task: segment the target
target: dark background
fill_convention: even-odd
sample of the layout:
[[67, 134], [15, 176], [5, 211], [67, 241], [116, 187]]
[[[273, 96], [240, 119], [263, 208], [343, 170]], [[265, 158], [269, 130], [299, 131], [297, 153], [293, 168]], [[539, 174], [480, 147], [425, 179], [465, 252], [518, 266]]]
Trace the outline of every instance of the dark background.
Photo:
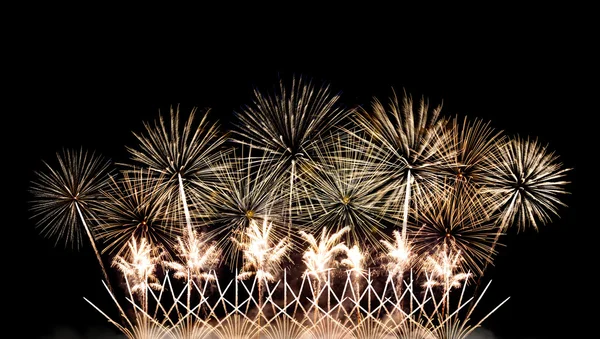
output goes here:
[[570, 195], [562, 198], [568, 204], [552, 222], [536, 231], [510, 234], [487, 278], [493, 281], [479, 308], [488, 312], [507, 297], [511, 299], [482, 324], [498, 338], [534, 338], [575, 337], [594, 328], [585, 320], [593, 293], [586, 286], [595, 267], [587, 263], [591, 255], [592, 225], [577, 223], [577, 155], [594, 145], [581, 145], [582, 126], [592, 122], [589, 117], [592, 98], [581, 95], [588, 81], [587, 43], [573, 26], [551, 18], [534, 20], [528, 15], [506, 15], [501, 19], [482, 18], [472, 22], [446, 22], [434, 25], [435, 19], [400, 27], [388, 18], [385, 25], [348, 18], [344, 25], [306, 31], [298, 24], [287, 23], [284, 16], [274, 26], [249, 20], [228, 31], [228, 20], [216, 25], [166, 29], [159, 19], [142, 26], [120, 31], [102, 20], [87, 24], [84, 18], [38, 25], [6, 51], [13, 58], [7, 69], [6, 111], [4, 177], [8, 185], [5, 245], [7, 263], [3, 274], [4, 306], [26, 337], [56, 334], [57, 329], [69, 329], [84, 337], [115, 329], [82, 298], [88, 298], [102, 309], [113, 311], [113, 305], [101, 283], [102, 274], [89, 245], [76, 252], [41, 237], [29, 219], [27, 190], [34, 170], [42, 169], [42, 160], [52, 161], [62, 147], [95, 150], [115, 160], [127, 160], [126, 145], [136, 145], [132, 132], [142, 131], [142, 122], [154, 120], [160, 111], [167, 112], [170, 105], [181, 104], [183, 108], [211, 109], [210, 115], [226, 127], [233, 114], [252, 99], [253, 86], [269, 91], [279, 79], [301, 74], [330, 84], [333, 90], [342, 92], [342, 102], [351, 105], [368, 105], [373, 96], [386, 100], [393, 88], [443, 104], [442, 114], [483, 118], [508, 134], [536, 137], [559, 155], [562, 163], [569, 169]]

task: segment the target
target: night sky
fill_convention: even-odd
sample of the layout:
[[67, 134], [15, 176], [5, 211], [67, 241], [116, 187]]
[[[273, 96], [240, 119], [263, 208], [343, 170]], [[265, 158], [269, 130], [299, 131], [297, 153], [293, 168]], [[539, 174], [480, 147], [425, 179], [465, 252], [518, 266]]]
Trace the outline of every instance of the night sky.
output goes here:
[[548, 21], [548, 29], [491, 31], [482, 38], [470, 29], [423, 36], [390, 31], [386, 36], [355, 35], [308, 37], [299, 42], [277, 45], [282, 39], [248, 32], [243, 37], [202, 40], [204, 34], [181, 43], [176, 36], [128, 35], [115, 39], [96, 31], [80, 41], [70, 29], [40, 30], [32, 38], [17, 68], [20, 74], [12, 84], [19, 96], [5, 99], [18, 107], [7, 114], [16, 122], [5, 125], [5, 131], [14, 135], [4, 144], [11, 157], [4, 162], [5, 179], [9, 184], [5, 244], [4, 292], [8, 299], [4, 306], [10, 317], [28, 325], [23, 329], [25, 338], [56, 334], [57, 329], [69, 329], [85, 337], [97, 332], [115, 332], [114, 328], [82, 298], [88, 298], [102, 309], [113, 310], [113, 305], [101, 282], [103, 278], [91, 248], [87, 244], [79, 251], [54, 245], [54, 240], [41, 237], [29, 217], [27, 201], [31, 198], [27, 190], [34, 171], [43, 168], [42, 160], [54, 161], [56, 152], [64, 147], [94, 150], [114, 160], [128, 160], [125, 146], [137, 146], [132, 132], [142, 132], [144, 121], [152, 121], [172, 105], [180, 104], [183, 112], [197, 106], [201, 112], [210, 108], [210, 116], [226, 129], [235, 111], [251, 101], [253, 87], [270, 91], [279, 79], [300, 75], [330, 84], [332, 90], [341, 92], [341, 102], [349, 106], [368, 105], [373, 96], [387, 101], [392, 89], [408, 91], [415, 99], [424, 96], [435, 104], [443, 102], [442, 114], [482, 118], [507, 134], [536, 137], [559, 155], [564, 167], [573, 168], [569, 173], [571, 195], [561, 197], [568, 206], [538, 231], [510, 232], [493, 267], [487, 271], [485, 278], [493, 281], [480, 306], [482, 311], [490, 310], [507, 297], [512, 298], [482, 324], [498, 338], [551, 338], [592, 329], [582, 320], [581, 299], [587, 299], [583, 281], [590, 272], [586, 264], [588, 229], [594, 225], [577, 223], [577, 155], [583, 150], [579, 140], [581, 124], [588, 122], [587, 112], [579, 107], [587, 99], [581, 96], [581, 67], [571, 53], [566, 57], [556, 51], [577, 50], [578, 44], [559, 28]]

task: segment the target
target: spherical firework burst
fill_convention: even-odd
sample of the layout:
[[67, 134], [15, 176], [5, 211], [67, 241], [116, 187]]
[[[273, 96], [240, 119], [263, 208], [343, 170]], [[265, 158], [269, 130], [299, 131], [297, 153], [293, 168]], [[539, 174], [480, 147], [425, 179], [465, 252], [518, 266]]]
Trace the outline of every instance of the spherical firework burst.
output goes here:
[[412, 214], [411, 230], [414, 235], [412, 242], [414, 251], [420, 258], [419, 262], [428, 257], [434, 252], [445, 246], [455, 252], [460, 252], [464, 260], [461, 260], [461, 268], [465, 271], [470, 271], [478, 275], [483, 273], [483, 268], [495, 253], [493, 246], [498, 230], [494, 224], [494, 220], [488, 218], [482, 204], [474, 204], [472, 196], [467, 192], [457, 190], [449, 186], [444, 192], [436, 196], [424, 198], [428, 203], [426, 208], [421, 208]]
[[240, 149], [235, 149], [230, 153], [223, 153], [214, 169], [218, 182], [212, 186], [211, 198], [205, 203], [212, 212], [210, 217], [205, 220], [203, 230], [209, 239], [217, 240], [217, 245], [222, 251], [226, 262], [231, 268], [235, 268], [240, 262], [240, 247], [231, 241], [231, 237], [236, 238], [238, 243], [246, 242], [246, 234], [252, 221], [262, 224], [266, 219], [272, 224], [274, 237], [279, 238], [287, 236], [288, 232], [288, 227], [285, 222], [286, 192], [279, 190], [278, 173], [273, 171], [264, 160], [264, 156], [254, 158], [252, 148], [245, 150], [243, 145]]
[[84, 231], [93, 249], [105, 279], [110, 289], [112, 289], [101, 255], [96, 245], [94, 228], [87, 223], [96, 219], [93, 211], [95, 206], [102, 205], [102, 196], [101, 192], [109, 183], [109, 179], [112, 172], [110, 166], [112, 162], [97, 153], [81, 150], [73, 150], [65, 149], [61, 153], [57, 153], [58, 167], [54, 167], [45, 161], [48, 172], [35, 171], [36, 178], [31, 183], [30, 192], [34, 195], [31, 204], [32, 218], [37, 218], [36, 225], [42, 228], [41, 233], [48, 237], [56, 236], [57, 243], [62, 239], [66, 245], [71, 244], [74, 248], [79, 248]]
[[100, 155], [93, 152], [87, 152], [82, 149], [78, 150], [65, 149], [57, 155], [57, 167], [52, 166], [48, 162], [44, 162], [47, 171], [35, 171], [36, 178], [31, 182], [30, 191], [33, 196], [30, 209], [37, 226], [41, 228], [42, 235], [49, 237], [56, 237], [56, 243], [62, 240], [67, 245], [79, 249], [82, 242], [82, 232], [85, 232], [91, 242], [94, 243], [92, 228], [87, 224], [90, 220], [94, 220], [93, 207], [103, 203], [101, 191], [108, 186], [110, 178], [112, 162]]
[[375, 98], [370, 109], [363, 109], [356, 116], [355, 122], [369, 135], [374, 138], [376, 145], [381, 151], [389, 154], [385, 163], [388, 167], [387, 181], [394, 189], [394, 194], [391, 198], [396, 204], [396, 208], [404, 210], [402, 230], [402, 236], [406, 237], [408, 210], [410, 205], [417, 206], [424, 196], [434, 196], [440, 193], [445, 185], [444, 174], [443, 170], [451, 166], [455, 157], [451, 135], [444, 127], [445, 121], [440, 118], [441, 106], [436, 107], [431, 111], [428, 103], [423, 97], [416, 108], [411, 96], [406, 94], [400, 99], [394, 92], [387, 106]]
[[520, 230], [531, 227], [537, 230], [540, 222], [544, 224], [550, 221], [552, 217], [558, 215], [558, 208], [566, 205], [560, 200], [561, 195], [567, 194], [566, 185], [570, 183], [566, 179], [566, 173], [571, 170], [563, 166], [558, 160], [558, 156], [540, 143], [537, 139], [523, 138], [517, 136], [510, 139], [500, 147], [500, 151], [493, 157], [489, 159], [489, 171], [484, 190], [493, 196], [491, 201], [493, 209], [499, 213], [498, 221], [499, 227], [503, 230], [513, 226]]
[[[162, 182], [163, 196], [162, 200], [168, 200], [182, 206], [187, 228], [191, 231], [192, 217], [196, 218], [205, 216], [209, 212], [204, 203], [210, 196], [209, 186], [217, 180], [214, 176], [213, 165], [219, 155], [226, 140], [226, 135], [220, 132], [218, 123], [209, 123], [207, 110], [198, 123], [196, 119], [196, 108], [192, 109], [185, 121], [180, 116], [179, 107], [171, 108], [167, 123], [162, 115], [152, 124], [144, 122], [145, 134], [133, 133], [139, 142], [139, 148], [126, 147], [131, 154], [131, 160], [140, 166], [150, 169], [150, 173], [155, 173]], [[194, 209], [193, 214], [189, 209]]]
[[109, 253], [113, 255], [123, 255], [123, 251], [128, 251], [130, 239], [144, 239], [151, 246], [162, 246], [166, 251], [167, 258], [171, 256], [173, 248], [177, 245], [176, 239], [183, 234], [184, 226], [182, 220], [175, 217], [180, 214], [182, 206], [173, 202], [164, 194], [163, 187], [164, 182], [160, 176], [153, 176], [150, 169], [139, 169], [122, 172], [122, 176], [117, 178], [113, 177], [108, 188], [102, 191], [107, 202], [96, 207], [98, 218], [98, 240], [102, 241], [105, 245], [102, 253]]
[[345, 240], [349, 246], [366, 241], [367, 245], [381, 250], [381, 239], [388, 240], [389, 236], [385, 232], [387, 227], [397, 222], [388, 211], [389, 205], [388, 193], [391, 185], [387, 185], [387, 173], [380, 162], [371, 161], [377, 152], [373, 147], [373, 143], [364, 142], [362, 137], [358, 137], [356, 130], [333, 134], [324, 139], [320, 139], [315, 148], [315, 156], [319, 159], [319, 163], [304, 171], [303, 176], [306, 186], [305, 196], [314, 211], [305, 215], [300, 222], [301, 227], [310, 232], [318, 232], [324, 228], [329, 228], [335, 232], [346, 227], [350, 228]]
[[241, 111], [235, 114], [237, 119], [233, 133], [233, 140], [239, 143], [251, 145], [264, 151], [273, 170], [283, 173], [280, 179], [282, 185], [286, 185], [290, 193], [289, 198], [289, 204], [298, 204], [298, 201], [294, 201], [296, 192], [302, 191], [297, 177], [302, 168], [302, 164], [312, 161], [311, 157], [314, 147], [313, 142], [320, 134], [325, 133], [348, 115], [349, 111], [339, 105], [339, 95], [331, 92], [329, 85], [324, 84], [320, 86], [305, 78], [293, 78], [289, 87], [282, 79], [275, 93], [265, 93], [255, 90], [253, 103], [244, 107]]

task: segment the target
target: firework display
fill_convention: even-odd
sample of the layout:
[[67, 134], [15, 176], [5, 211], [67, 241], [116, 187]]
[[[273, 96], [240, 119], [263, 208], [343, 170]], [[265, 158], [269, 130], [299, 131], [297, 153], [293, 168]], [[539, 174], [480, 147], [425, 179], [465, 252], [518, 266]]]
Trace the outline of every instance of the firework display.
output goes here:
[[[108, 295], [115, 303], [115, 312], [96, 307], [93, 300], [84, 299], [129, 339], [267, 338], [272, 339], [390, 338], [419, 339], [466, 338], [508, 298], [477, 320], [471, 315], [490, 284], [481, 285], [488, 265], [493, 263], [508, 228], [536, 230], [557, 216], [569, 183], [567, 173], [557, 156], [534, 138], [506, 135], [485, 121], [443, 116], [441, 106], [432, 107], [424, 97], [416, 103], [409, 93], [394, 94], [386, 101], [374, 97], [372, 105], [348, 110], [328, 87], [301, 77], [279, 83], [273, 92], [255, 90], [253, 102], [235, 114], [234, 129], [225, 131], [195, 110], [183, 112], [176, 106], [153, 123], [143, 122], [143, 132], [134, 132], [138, 145], [126, 147], [131, 159], [114, 162], [82, 149], [57, 152], [57, 166], [47, 162], [31, 185], [31, 214], [42, 235], [78, 247], [86, 235], [103, 272]], [[109, 281], [107, 268], [115, 269], [122, 282]], [[475, 286], [478, 293], [467, 294], [470, 286]]]

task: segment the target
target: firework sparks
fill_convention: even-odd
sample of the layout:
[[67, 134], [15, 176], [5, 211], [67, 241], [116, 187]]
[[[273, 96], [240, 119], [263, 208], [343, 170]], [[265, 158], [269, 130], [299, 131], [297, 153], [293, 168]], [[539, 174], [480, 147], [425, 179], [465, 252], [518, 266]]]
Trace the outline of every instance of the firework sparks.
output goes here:
[[[256, 221], [251, 222], [250, 226], [246, 233], [248, 241], [244, 243], [237, 243], [243, 250], [244, 259], [245, 263], [238, 278], [242, 280], [246, 279], [256, 274], [259, 281], [267, 281], [272, 282], [276, 280], [278, 274], [281, 270], [282, 261], [287, 257], [287, 252], [290, 246], [288, 239], [284, 238], [280, 240], [275, 244], [272, 235], [272, 223], [268, 223], [265, 218], [261, 228]], [[235, 238], [232, 241], [237, 242]]]
[[216, 246], [214, 242], [206, 242], [204, 234], [200, 234], [194, 230], [191, 236], [186, 234], [178, 238], [177, 252], [182, 262], [171, 261], [163, 262], [166, 266], [174, 271], [174, 277], [180, 279], [203, 281], [210, 281], [216, 279], [213, 271], [220, 262], [221, 252]]
[[160, 290], [162, 287], [155, 275], [156, 265], [160, 263], [160, 254], [157, 249], [150, 246], [145, 237], [139, 240], [132, 238], [128, 244], [129, 252], [124, 256], [114, 256], [113, 266], [123, 273], [129, 283], [130, 291], [133, 293], [144, 294], [148, 288]]
[[471, 274], [462, 272], [456, 273], [456, 270], [460, 268], [460, 262], [463, 258], [460, 251], [454, 251], [445, 244], [435, 251], [434, 255], [428, 256], [425, 261], [422, 270], [429, 274], [426, 281], [425, 286], [430, 287], [441, 285], [445, 294], [449, 289], [460, 287], [463, 281], [466, 281]]
[[308, 242], [308, 247], [302, 256], [306, 267], [304, 274], [306, 276], [310, 276], [320, 281], [324, 281], [326, 278], [329, 271], [335, 267], [331, 264], [335, 259], [336, 255], [347, 252], [348, 248], [345, 243], [340, 242], [341, 237], [347, 232], [349, 231], [349, 227], [345, 227], [334, 233], [330, 234], [325, 227], [322, 229], [319, 241], [311, 234], [301, 231], [300, 232], [301, 236]]
[[379, 257], [383, 262], [383, 268], [389, 274], [390, 278], [395, 279], [396, 283], [396, 290], [399, 296], [400, 295], [404, 278], [404, 274], [412, 267], [415, 256], [412, 250], [412, 246], [407, 239], [403, 239], [400, 231], [394, 229], [393, 233], [395, 241], [394, 243], [386, 240], [380, 240], [387, 250]]

